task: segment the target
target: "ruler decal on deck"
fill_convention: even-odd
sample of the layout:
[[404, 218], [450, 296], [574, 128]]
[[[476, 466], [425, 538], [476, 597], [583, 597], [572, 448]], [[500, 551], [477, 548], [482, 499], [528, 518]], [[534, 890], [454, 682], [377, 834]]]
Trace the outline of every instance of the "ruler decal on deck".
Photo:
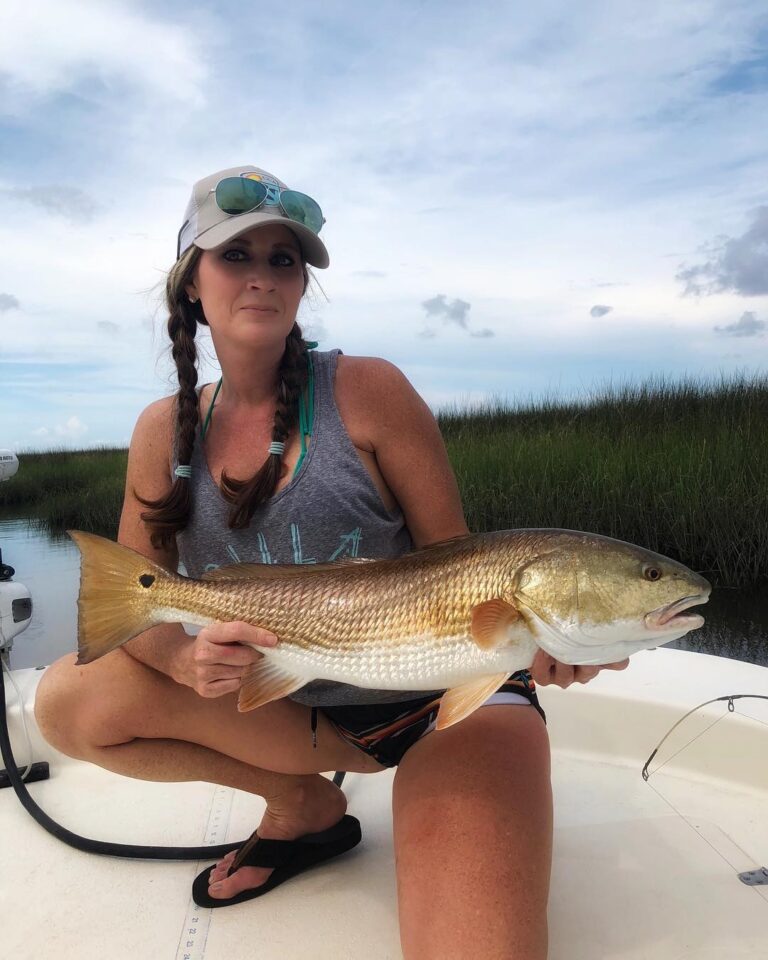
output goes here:
[[[176, 960], [203, 960], [211, 921], [211, 909], [198, 907], [190, 897], [187, 913], [181, 930]], [[217, 786], [214, 791], [203, 843], [209, 847], [225, 843], [228, 829], [234, 794], [231, 788]], [[200, 860], [197, 865], [196, 873], [200, 871], [210, 860]]]

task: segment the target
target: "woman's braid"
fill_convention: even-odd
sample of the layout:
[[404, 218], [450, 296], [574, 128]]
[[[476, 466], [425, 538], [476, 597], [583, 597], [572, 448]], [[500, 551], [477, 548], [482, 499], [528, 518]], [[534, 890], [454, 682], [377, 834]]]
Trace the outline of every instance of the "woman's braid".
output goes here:
[[[176, 415], [175, 446], [177, 464], [190, 464], [199, 420], [198, 399], [196, 388], [198, 379], [195, 337], [198, 321], [205, 323], [199, 303], [191, 304], [185, 294], [183, 279], [179, 279], [178, 271], [171, 271], [166, 288], [166, 297], [169, 309], [167, 329], [172, 344], [171, 353], [176, 367], [179, 385], [175, 403]], [[167, 548], [173, 544], [176, 532], [184, 528], [188, 521], [192, 505], [189, 478], [176, 476], [167, 495], [156, 500], [146, 500], [136, 494], [137, 499], [150, 509], [140, 515], [152, 528], [151, 541], [156, 548]], [[189, 258], [190, 262], [183, 274], [191, 273], [196, 258]]]

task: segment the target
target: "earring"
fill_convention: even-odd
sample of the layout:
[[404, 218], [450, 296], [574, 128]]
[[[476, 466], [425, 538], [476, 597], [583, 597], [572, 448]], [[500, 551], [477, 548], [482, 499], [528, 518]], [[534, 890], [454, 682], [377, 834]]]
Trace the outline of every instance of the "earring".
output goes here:
[[191, 304], [195, 304], [198, 302], [198, 298], [194, 298], [191, 296], [189, 296], [188, 299]]

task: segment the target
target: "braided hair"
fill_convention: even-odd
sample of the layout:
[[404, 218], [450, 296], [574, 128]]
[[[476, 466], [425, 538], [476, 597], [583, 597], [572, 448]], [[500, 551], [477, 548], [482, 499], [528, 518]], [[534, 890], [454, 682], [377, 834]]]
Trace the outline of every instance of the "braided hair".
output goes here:
[[[199, 423], [197, 353], [195, 338], [198, 324], [208, 326], [200, 300], [190, 303], [185, 288], [191, 282], [202, 252], [192, 245], [169, 271], [165, 292], [168, 317], [167, 329], [171, 344], [171, 354], [176, 367], [179, 385], [175, 400], [176, 419], [174, 441], [176, 459], [179, 464], [190, 464]], [[278, 397], [272, 433], [272, 441], [285, 442], [297, 420], [298, 401], [308, 381], [307, 348], [299, 324], [295, 322], [288, 336], [278, 372]], [[222, 473], [221, 492], [231, 506], [227, 523], [231, 529], [247, 528], [256, 509], [273, 494], [283, 471], [282, 454], [270, 453], [262, 467], [248, 480], [239, 480]], [[172, 546], [176, 533], [187, 526], [192, 508], [190, 478], [177, 475], [169, 492], [156, 500], [143, 499], [136, 493], [137, 500], [150, 509], [141, 513], [141, 518], [151, 527], [151, 542], [157, 549]], [[306, 263], [302, 262], [305, 293], [309, 280]]]

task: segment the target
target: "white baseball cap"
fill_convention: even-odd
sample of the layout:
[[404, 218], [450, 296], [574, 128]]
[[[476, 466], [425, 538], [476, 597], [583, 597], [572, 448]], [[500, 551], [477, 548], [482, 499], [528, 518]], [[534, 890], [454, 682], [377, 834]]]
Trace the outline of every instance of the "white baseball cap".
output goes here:
[[274, 223], [282, 223], [293, 231], [299, 241], [305, 260], [315, 267], [326, 268], [329, 264], [328, 251], [317, 235], [325, 220], [318, 204], [309, 196], [290, 189], [270, 173], [254, 166], [246, 165], [219, 171], [196, 182], [184, 215], [184, 221], [178, 236], [177, 259], [192, 245], [208, 251], [256, 227]]

